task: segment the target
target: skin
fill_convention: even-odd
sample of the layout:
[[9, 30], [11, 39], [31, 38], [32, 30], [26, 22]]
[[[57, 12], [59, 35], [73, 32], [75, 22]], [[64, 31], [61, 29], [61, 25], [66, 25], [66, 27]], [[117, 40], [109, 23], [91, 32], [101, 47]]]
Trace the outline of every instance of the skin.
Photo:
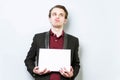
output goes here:
[[[50, 16], [49, 20], [52, 26], [51, 29], [53, 33], [57, 35], [58, 38], [62, 33], [64, 24], [67, 22], [67, 19], [65, 19], [65, 15], [66, 15], [63, 9], [58, 8], [54, 8], [51, 12], [51, 18]], [[70, 70], [71, 71], [67, 71], [66, 68], [61, 68], [59, 71], [61, 75], [67, 78], [71, 78], [73, 75], [73, 71], [74, 71], [71, 65]], [[33, 70], [34, 73], [41, 75], [43, 75], [51, 72], [51, 71], [45, 68], [44, 70], [40, 70], [38, 66], [36, 66]]]
[[54, 33], [59, 37], [62, 33], [64, 24], [66, 23], [67, 19], [65, 19], [65, 13], [63, 9], [58, 8], [54, 8], [51, 12], [51, 17], [49, 19], [52, 26], [51, 29], [53, 32]]

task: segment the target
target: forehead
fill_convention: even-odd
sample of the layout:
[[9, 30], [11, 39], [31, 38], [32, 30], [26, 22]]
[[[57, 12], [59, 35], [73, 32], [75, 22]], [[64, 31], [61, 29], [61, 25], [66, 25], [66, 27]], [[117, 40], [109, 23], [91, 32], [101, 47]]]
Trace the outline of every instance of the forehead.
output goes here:
[[63, 9], [59, 8], [53, 8], [51, 12], [52, 13], [61, 13], [65, 14], [65, 11]]

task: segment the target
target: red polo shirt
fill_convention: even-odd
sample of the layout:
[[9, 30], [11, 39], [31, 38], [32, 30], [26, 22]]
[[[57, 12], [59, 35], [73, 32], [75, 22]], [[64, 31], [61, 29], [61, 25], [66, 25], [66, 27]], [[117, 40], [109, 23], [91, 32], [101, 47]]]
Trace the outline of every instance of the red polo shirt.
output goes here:
[[[50, 29], [50, 44], [49, 45], [51, 46], [48, 46], [52, 49], [63, 49], [64, 37], [64, 31], [63, 31], [61, 36], [57, 37]], [[58, 72], [52, 72], [50, 76], [50, 80], [60, 80], [60, 73]], [[57, 62], [59, 62], [58, 60]]]

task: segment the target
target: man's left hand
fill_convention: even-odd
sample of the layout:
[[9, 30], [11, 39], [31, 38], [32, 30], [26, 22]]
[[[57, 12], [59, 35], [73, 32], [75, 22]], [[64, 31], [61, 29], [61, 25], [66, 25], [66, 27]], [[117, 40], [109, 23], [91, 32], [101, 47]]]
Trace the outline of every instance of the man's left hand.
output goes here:
[[60, 72], [60, 74], [67, 78], [71, 78], [73, 75], [73, 71], [74, 71], [71, 65], [70, 70], [71, 71], [67, 71], [67, 69], [65, 68], [61, 68], [59, 72]]

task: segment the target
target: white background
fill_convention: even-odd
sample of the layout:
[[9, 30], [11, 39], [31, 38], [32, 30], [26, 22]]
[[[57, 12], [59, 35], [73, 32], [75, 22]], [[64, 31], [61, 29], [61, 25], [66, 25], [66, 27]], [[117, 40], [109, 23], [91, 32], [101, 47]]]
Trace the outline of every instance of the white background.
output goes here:
[[28, 73], [24, 64], [24, 60], [30, 47], [34, 34], [45, 31], [49, 30], [50, 26], [50, 24], [48, 18], [48, 12], [50, 8], [56, 4], [61, 4], [65, 5], [69, 12], [69, 18], [68, 22], [65, 27], [65, 31], [79, 38], [80, 42], [80, 50], [81, 70], [78, 75], [76, 79], [77, 80], [120, 80], [120, 35], [119, 37], [120, 31], [120, 1], [118, 0], [64, 0], [12, 0], [0, 0], [0, 80], [33, 80], [33, 79], [29, 73]]

